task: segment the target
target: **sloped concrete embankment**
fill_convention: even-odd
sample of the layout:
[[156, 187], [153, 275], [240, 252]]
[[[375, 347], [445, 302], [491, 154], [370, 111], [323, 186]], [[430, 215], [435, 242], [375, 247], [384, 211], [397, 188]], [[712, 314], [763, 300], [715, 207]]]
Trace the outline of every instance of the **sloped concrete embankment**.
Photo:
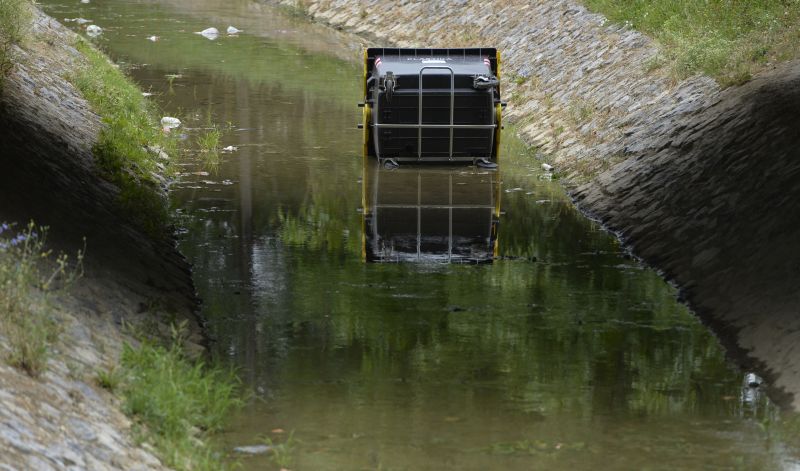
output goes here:
[[786, 66], [766, 74], [741, 88], [722, 91], [709, 77], [695, 77], [674, 84], [665, 71], [650, 67], [659, 50], [648, 37], [623, 26], [612, 24], [571, 0], [447, 1], [411, 1], [388, 5], [374, 0], [274, 0], [283, 5], [302, 9], [316, 20], [366, 36], [374, 45], [447, 47], [493, 45], [503, 51], [503, 92], [510, 102], [507, 117], [517, 124], [522, 138], [551, 156], [568, 186], [607, 171], [575, 193], [579, 206], [619, 233], [636, 253], [663, 271], [682, 288], [692, 307], [718, 334], [741, 365], [756, 370], [772, 382], [772, 396], [784, 404], [800, 409], [800, 363], [797, 313], [800, 307], [797, 291], [799, 271], [796, 180], [799, 162], [797, 66]]
[[695, 311], [717, 331], [729, 349], [744, 363], [766, 375], [773, 388], [772, 396], [800, 410], [800, 235], [800, 63], [787, 64], [742, 86], [724, 91], [716, 105], [681, 123], [651, 151], [637, 155], [576, 190], [576, 203], [618, 233], [635, 252], [676, 282]]
[[[13, 368], [0, 363], [0, 464], [16, 469], [63, 469], [74, 466], [78, 469], [162, 469], [161, 463], [151, 452], [134, 443], [130, 433], [131, 424], [120, 411], [115, 398], [95, 385], [96, 373], [114, 368], [123, 342], [130, 339], [124, 334], [123, 324], [162, 327], [167, 319], [154, 317], [159, 313], [190, 322], [194, 342], [201, 342], [199, 325], [193, 317], [196, 302], [189, 269], [169, 237], [155, 238], [146, 235], [118, 212], [119, 189], [101, 178], [91, 151], [102, 125], [100, 119], [68, 80], [86, 60], [73, 46], [76, 36], [38, 10], [28, 39], [14, 50], [15, 67], [6, 79], [0, 101], [0, 221], [26, 223], [29, 219], [50, 227], [48, 245], [72, 254], [86, 242], [85, 275], [66, 293], [58, 294], [53, 306], [61, 332], [44, 374], [36, 380]], [[0, 331], [0, 354], [5, 355], [5, 348]]]

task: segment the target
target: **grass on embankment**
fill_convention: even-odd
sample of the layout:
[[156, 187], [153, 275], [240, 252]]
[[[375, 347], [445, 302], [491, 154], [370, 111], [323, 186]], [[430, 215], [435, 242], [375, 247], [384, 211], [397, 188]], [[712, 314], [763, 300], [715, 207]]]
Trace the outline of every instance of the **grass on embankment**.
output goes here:
[[173, 156], [177, 149], [175, 140], [162, 132], [158, 124], [155, 106], [143, 96], [141, 90], [113, 65], [105, 55], [93, 47], [83, 39], [79, 39], [75, 46], [88, 60], [89, 65], [70, 78], [71, 82], [76, 86], [101, 118], [104, 126], [93, 149], [94, 156], [105, 177], [120, 188], [120, 207], [125, 214], [152, 236], [161, 235], [168, 222], [168, 206], [160, 189], [157, 175], [164, 172], [166, 162], [158, 163], [158, 149]]
[[23, 40], [32, 17], [31, 7], [29, 0], [0, 0], [0, 90], [2, 86], [3, 79], [12, 66], [11, 47]]
[[[157, 345], [152, 339], [142, 337], [137, 346], [124, 345], [119, 366], [97, 373], [96, 379], [99, 385], [122, 396], [124, 411], [137, 422], [139, 438], [153, 445], [164, 462], [171, 467], [181, 470], [226, 469], [222, 455], [209, 446], [207, 439], [210, 434], [221, 429], [230, 413], [242, 404], [240, 382], [229, 370], [189, 360], [183, 353], [183, 340], [177, 328], [173, 330], [173, 341], [166, 347]], [[55, 292], [66, 293], [82, 273], [82, 251], [73, 259], [63, 254], [55, 256], [46, 246], [46, 229], [32, 224], [21, 230], [10, 224], [0, 223], [0, 332], [6, 345], [5, 360], [34, 378], [45, 372], [62, 334], [58, 309], [52, 296]]]
[[230, 413], [241, 406], [241, 395], [238, 379], [230, 372], [218, 367], [210, 368], [202, 363], [192, 362], [184, 356], [181, 339], [177, 335], [169, 347], [160, 346], [145, 340], [137, 347], [125, 345], [121, 360], [121, 366], [105, 372], [98, 372], [97, 380], [100, 385], [122, 396], [125, 411], [141, 425], [142, 439], [152, 442], [167, 466], [181, 470], [217, 470], [226, 468], [222, 455], [209, 446], [205, 439], [207, 435], [220, 430]]
[[59, 324], [56, 318], [51, 297], [54, 292], [66, 289], [82, 274], [82, 252], [78, 252], [74, 263], [64, 253], [55, 257], [45, 246], [47, 228], [37, 228], [32, 222], [20, 232], [12, 225], [3, 222], [0, 226], [0, 331], [4, 335], [9, 351], [6, 358], [10, 364], [23, 370], [33, 377], [38, 377], [46, 368], [53, 344], [59, 337]]
[[700, 73], [713, 77], [723, 86], [742, 84], [768, 64], [800, 57], [800, 0], [678, 0], [662, 1], [640, 0], [583, 0], [589, 9], [604, 15], [612, 22], [626, 23], [656, 39], [663, 47], [662, 53], [648, 67], [668, 66], [676, 81]]

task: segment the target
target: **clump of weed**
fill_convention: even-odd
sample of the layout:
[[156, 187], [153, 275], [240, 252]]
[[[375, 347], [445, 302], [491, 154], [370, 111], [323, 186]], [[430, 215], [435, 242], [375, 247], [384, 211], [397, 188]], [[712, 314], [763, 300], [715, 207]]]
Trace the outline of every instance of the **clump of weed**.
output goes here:
[[213, 469], [225, 468], [220, 454], [209, 448], [204, 440], [206, 435], [220, 430], [231, 411], [242, 405], [239, 379], [230, 370], [217, 366], [209, 366], [201, 362], [195, 362], [187, 358], [182, 347], [184, 340], [180, 329], [173, 328], [174, 336], [171, 344], [166, 346], [143, 340], [139, 346], [124, 345], [121, 361], [121, 380], [117, 388], [124, 399], [124, 407], [127, 413], [137, 420], [145, 432], [143, 437], [152, 442], [168, 465], [180, 470]]
[[595, 111], [595, 108], [593, 104], [587, 100], [583, 99], [578, 99], [571, 102], [568, 108], [568, 116], [573, 125], [577, 126], [585, 122], [591, 118]]
[[165, 171], [163, 164], [158, 162], [158, 153], [147, 150], [156, 148], [169, 154], [177, 152], [177, 139], [161, 131], [156, 124], [156, 111], [154, 105], [143, 97], [141, 91], [111, 63], [107, 57], [80, 38], [75, 46], [88, 58], [89, 65], [70, 79], [101, 117], [104, 125], [93, 150], [96, 161], [104, 177], [120, 188], [119, 204], [122, 211], [149, 234], [155, 236], [162, 235], [168, 220], [167, 204], [162, 194], [158, 175]]
[[66, 254], [55, 255], [46, 248], [47, 227], [38, 227], [32, 222], [24, 229], [16, 233], [12, 224], [0, 223], [0, 325], [10, 348], [8, 359], [9, 363], [23, 370], [33, 377], [37, 377], [45, 370], [53, 342], [57, 340], [59, 329], [50, 301], [51, 294], [66, 288], [82, 275], [83, 251], [78, 251], [74, 265]]
[[0, 0], [0, 89], [2, 85], [3, 78], [9, 71], [12, 65], [11, 50], [12, 46], [22, 41], [30, 24], [32, 13], [29, 0]]
[[123, 371], [115, 365], [113, 365], [104, 370], [98, 370], [96, 373], [96, 383], [102, 388], [107, 390], [112, 393], [117, 391], [124, 378]]
[[197, 136], [196, 143], [204, 162], [205, 167], [214, 171], [218, 169], [220, 162], [220, 141], [222, 134], [219, 128], [216, 124], [209, 124], [207, 128], [205, 129]]
[[265, 439], [265, 443], [270, 447], [270, 459], [281, 469], [287, 469], [292, 466], [294, 459], [294, 453], [296, 445], [296, 441], [294, 438], [294, 431], [291, 431], [286, 440], [281, 443], [268, 437]]

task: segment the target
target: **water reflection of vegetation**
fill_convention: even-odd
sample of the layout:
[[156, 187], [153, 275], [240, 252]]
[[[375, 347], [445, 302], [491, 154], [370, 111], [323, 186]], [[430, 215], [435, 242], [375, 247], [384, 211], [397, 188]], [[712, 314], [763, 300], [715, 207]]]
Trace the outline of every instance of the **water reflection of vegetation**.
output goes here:
[[[119, 2], [95, 5], [92, 15], [104, 17], [109, 31], [105, 33], [114, 44], [113, 58], [140, 64], [144, 63], [163, 68], [173, 73], [189, 68], [210, 70], [230, 78], [245, 79], [256, 85], [278, 86], [294, 91], [321, 96], [343, 103], [353, 104], [358, 101], [357, 88], [343, 85], [350, 84], [361, 74], [356, 66], [326, 55], [309, 54], [296, 46], [246, 34], [234, 38], [222, 36], [215, 41], [209, 41], [191, 32], [205, 29], [207, 23], [183, 17], [180, 31], [175, 31], [176, 21], [173, 13], [161, 6]], [[130, 15], [143, 14], [135, 12], [144, 8], [148, 19], [148, 30], [140, 35], [115, 34], [115, 22], [127, 22]], [[158, 33], [162, 38], [155, 44], [144, 40], [146, 35]], [[170, 84], [178, 84], [188, 76], [170, 79]], [[268, 53], [270, 60], [261, 60]]]
[[[345, 191], [324, 169], [308, 174], [304, 201], [297, 207], [276, 207], [272, 217], [261, 216], [254, 233], [276, 235], [251, 241], [247, 263], [257, 279], [268, 280], [270, 284], [253, 286], [250, 300], [228, 288], [218, 290], [205, 311], [213, 318], [230, 319], [232, 312], [249, 312], [253, 303], [270, 316], [252, 318], [261, 334], [254, 342], [235, 333], [242, 323], [212, 323], [216, 336], [232, 343], [228, 349], [255, 361], [253, 350], [302, 363], [286, 364], [265, 379], [272, 384], [292, 382], [283, 375], [295, 376], [304, 371], [347, 377], [353, 396], [368, 394], [372, 386], [359, 379], [366, 373], [380, 377], [402, 374], [407, 380], [424, 384], [439, 383], [445, 376], [457, 388], [502, 382], [509, 401], [528, 411], [555, 411], [563, 408], [563, 397], [569, 397], [585, 411], [598, 410], [661, 415], [704, 413], [735, 414], [741, 403], [721, 398], [738, 395], [739, 379], [730, 371], [715, 339], [675, 300], [675, 292], [653, 273], [644, 271], [620, 251], [613, 240], [584, 220], [572, 209], [557, 186], [530, 178], [509, 158], [509, 173], [502, 173], [505, 187], [530, 186], [531, 196], [522, 191], [503, 194], [504, 218], [500, 228], [501, 255], [535, 257], [539, 262], [513, 260], [497, 263], [492, 269], [450, 267], [428, 271], [406, 266], [366, 267], [359, 262], [360, 213], [358, 187]], [[237, 257], [242, 241], [236, 227], [221, 221], [197, 220], [189, 232], [198, 240], [224, 242], [212, 252]], [[210, 274], [231, 269], [217, 257], [199, 259], [200, 280], [217, 283], [223, 278]], [[326, 346], [327, 353], [294, 359], [287, 342], [294, 344]], [[231, 273], [224, 278], [246, 282], [240, 275]], [[453, 340], [470, 338], [468, 345]], [[442, 394], [423, 390], [419, 394]]]

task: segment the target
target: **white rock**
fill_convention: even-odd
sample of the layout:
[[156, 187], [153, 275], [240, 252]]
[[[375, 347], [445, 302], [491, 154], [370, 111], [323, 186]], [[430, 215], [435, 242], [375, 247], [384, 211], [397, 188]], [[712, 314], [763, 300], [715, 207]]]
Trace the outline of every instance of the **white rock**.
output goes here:
[[86, 31], [87, 35], [92, 36], [90, 37], [95, 37], [101, 34], [102, 32], [102, 28], [96, 25], [92, 24], [92, 25], [87, 26]]
[[238, 34], [239, 33], [243, 31], [233, 26], [228, 26], [227, 31], [226, 29], [227, 34], [232, 35]]
[[152, 42], [155, 42], [159, 40], [159, 37], [154, 35], [147, 37], [147, 39]]
[[147, 97], [151, 96], [154, 94], [149, 92], [144, 92], [143, 91], [142, 96]]
[[80, 0], [80, 3], [85, 4], [89, 4], [90, 2], [90, 0]]
[[552, 171], [554, 167], [546, 163], [543, 163], [542, 165], [542, 169], [547, 172], [551, 172]]
[[145, 146], [147, 151], [155, 156], [159, 159], [165, 161], [169, 161], [169, 155], [159, 146]]
[[210, 40], [213, 40], [217, 38], [219, 34], [219, 32], [215, 27], [211, 27], [196, 33], [201, 35]]
[[162, 117], [161, 121], [160, 122], [163, 128], [171, 129], [179, 127], [181, 125], [181, 121], [177, 118], [166, 116], [168, 117]]

